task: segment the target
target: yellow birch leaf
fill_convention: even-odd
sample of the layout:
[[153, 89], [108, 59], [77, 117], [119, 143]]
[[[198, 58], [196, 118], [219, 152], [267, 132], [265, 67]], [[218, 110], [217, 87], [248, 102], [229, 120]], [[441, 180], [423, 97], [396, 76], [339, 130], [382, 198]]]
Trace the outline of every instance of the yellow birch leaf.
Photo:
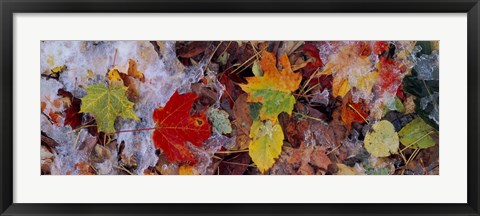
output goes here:
[[399, 141], [399, 137], [392, 123], [386, 120], [383, 120], [376, 123], [372, 126], [372, 130], [367, 133], [364, 140], [364, 145], [366, 150], [371, 154], [376, 157], [385, 157], [390, 156], [391, 153], [396, 154], [398, 153]]
[[277, 120], [274, 124], [273, 122], [268, 120], [265, 122], [254, 120], [250, 130], [250, 136], [251, 140], [249, 146], [249, 154], [253, 161], [256, 165], [259, 170], [263, 173], [272, 167], [282, 150], [284, 135], [281, 127]]

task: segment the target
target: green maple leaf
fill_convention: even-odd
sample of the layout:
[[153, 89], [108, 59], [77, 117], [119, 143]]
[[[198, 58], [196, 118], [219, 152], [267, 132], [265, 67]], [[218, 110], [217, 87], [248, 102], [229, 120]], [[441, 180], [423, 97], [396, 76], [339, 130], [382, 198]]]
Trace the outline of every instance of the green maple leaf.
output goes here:
[[81, 99], [82, 101], [80, 113], [90, 113], [95, 116], [99, 133], [100, 132], [110, 133], [115, 132], [114, 124], [116, 117], [121, 117], [130, 119], [139, 120], [133, 109], [134, 103], [129, 101], [126, 96], [126, 90], [129, 88], [122, 86], [113, 86], [108, 88], [103, 84], [99, 83], [85, 87], [87, 95]]

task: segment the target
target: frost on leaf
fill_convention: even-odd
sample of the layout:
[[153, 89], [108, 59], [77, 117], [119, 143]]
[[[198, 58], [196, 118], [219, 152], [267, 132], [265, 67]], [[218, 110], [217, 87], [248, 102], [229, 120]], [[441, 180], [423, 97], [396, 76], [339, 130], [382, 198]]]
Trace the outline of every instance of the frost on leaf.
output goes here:
[[197, 99], [198, 95], [194, 93], [187, 93], [181, 95], [176, 91], [165, 106], [154, 110], [153, 117], [156, 123], [156, 127], [152, 138], [156, 148], [160, 148], [166, 155], [171, 162], [189, 162], [193, 165], [197, 161], [185, 143], [189, 142], [195, 146], [199, 146], [211, 136], [210, 125], [204, 112], [194, 115], [190, 114], [194, 101]]
[[232, 129], [231, 124], [229, 120], [229, 116], [227, 112], [223, 110], [221, 110], [217, 108], [210, 107], [207, 112], [208, 119], [213, 123], [213, 127], [217, 133], [222, 134], [228, 134], [232, 132]]
[[333, 75], [332, 94], [335, 97], [339, 96], [343, 97], [355, 86], [362, 98], [367, 98], [370, 96], [373, 86], [378, 78], [377, 72], [372, 72], [373, 68], [369, 56], [359, 55], [364, 51], [360, 47], [353, 43], [341, 47], [338, 53], [334, 54], [329, 57], [329, 61], [325, 66], [321, 74], [324, 75]]
[[422, 118], [418, 117], [409, 123], [399, 131], [400, 142], [405, 146], [415, 149], [420, 148], [422, 149], [431, 147], [435, 145], [435, 141], [433, 139], [429, 134], [433, 132], [434, 128], [428, 125]]
[[367, 133], [365, 137], [364, 144], [367, 151], [371, 154], [376, 157], [388, 157], [391, 153], [395, 154], [398, 152], [399, 142], [399, 138], [392, 123], [386, 120], [381, 121], [376, 123], [372, 126], [372, 130]]
[[241, 84], [240, 86], [248, 95], [247, 102], [259, 102], [263, 105], [260, 110], [260, 119], [264, 121], [268, 119], [274, 121], [280, 113], [284, 112], [291, 114], [295, 100], [291, 93], [292, 92], [298, 89], [302, 77], [300, 73], [295, 73], [292, 71], [290, 63], [286, 54], [280, 58], [280, 63], [283, 69], [279, 71], [276, 66], [275, 56], [271, 53], [264, 51], [260, 64], [263, 71], [263, 76], [246, 77], [248, 84]]
[[439, 41], [41, 41], [40, 46], [40, 81], [41, 165], [41, 174], [150, 175], [298, 175], [410, 175], [439, 174], [439, 70]]
[[110, 133], [115, 132], [114, 124], [116, 117], [121, 117], [135, 120], [139, 120], [133, 109], [134, 103], [129, 101], [125, 94], [128, 87], [120, 87], [116, 86], [107, 88], [103, 83], [96, 84], [85, 87], [87, 95], [81, 99], [82, 103], [80, 110], [80, 113], [91, 113], [96, 119], [98, 130], [100, 132]]
[[256, 120], [254, 121], [250, 130], [250, 137], [252, 140], [249, 146], [249, 154], [259, 170], [264, 174], [268, 169], [272, 167], [275, 162], [275, 159], [280, 155], [282, 148], [284, 136], [282, 129], [278, 122], [272, 123], [272, 121], [268, 121], [264, 122]]

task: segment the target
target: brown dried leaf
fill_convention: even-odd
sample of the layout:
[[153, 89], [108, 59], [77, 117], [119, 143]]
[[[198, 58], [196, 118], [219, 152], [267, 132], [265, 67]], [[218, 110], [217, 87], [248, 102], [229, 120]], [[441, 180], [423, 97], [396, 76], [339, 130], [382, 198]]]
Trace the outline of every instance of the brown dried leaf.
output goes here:
[[236, 136], [236, 141], [238, 149], [242, 150], [248, 148], [249, 143], [250, 139], [249, 135], [250, 131], [249, 130], [253, 122], [250, 113], [250, 107], [248, 103], [247, 104], [247, 100], [248, 94], [242, 94], [236, 99], [233, 109], [233, 115], [235, 119], [234, 124], [234, 129]]
[[251, 159], [247, 152], [243, 153], [241, 153], [236, 155], [231, 158], [223, 160], [226, 161], [219, 164], [219, 174], [222, 175], [240, 175], [244, 174], [247, 169], [249, 164], [251, 163]]
[[191, 58], [196, 56], [204, 52], [209, 45], [211, 43], [204, 41], [194, 41], [187, 44], [187, 45], [183, 47], [178, 50], [178, 56], [182, 57], [183, 58]]

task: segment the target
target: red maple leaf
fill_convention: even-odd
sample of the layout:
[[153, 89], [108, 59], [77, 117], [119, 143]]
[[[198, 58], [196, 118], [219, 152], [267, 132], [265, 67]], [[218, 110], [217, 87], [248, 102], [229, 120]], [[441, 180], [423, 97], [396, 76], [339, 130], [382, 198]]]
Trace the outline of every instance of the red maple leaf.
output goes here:
[[194, 93], [188, 93], [180, 95], [176, 91], [165, 106], [154, 110], [152, 117], [156, 123], [156, 128], [153, 134], [153, 140], [155, 147], [163, 150], [170, 162], [190, 162], [190, 164], [196, 163], [196, 160], [189, 148], [186, 146], [186, 142], [189, 142], [196, 146], [200, 146], [205, 140], [209, 138], [211, 134], [210, 129], [210, 125], [207, 120], [205, 113], [203, 112], [192, 116], [190, 112], [194, 102], [198, 97], [198, 95]]
[[377, 55], [382, 53], [388, 50], [389, 48], [389, 44], [387, 42], [383, 41], [376, 41], [374, 44], [373, 48], [374, 52], [374, 54], [376, 54]]
[[402, 81], [402, 78], [405, 71], [405, 66], [401, 66], [398, 62], [393, 61], [392, 59], [388, 59], [380, 56], [379, 61], [377, 68], [379, 72], [380, 76], [381, 80], [380, 78], [378, 85], [379, 89], [379, 92], [387, 92], [391, 94], [395, 94], [397, 91]]
[[[314, 62], [310, 62], [303, 68], [302, 69], [302, 75], [308, 80], [318, 68], [323, 66], [323, 63], [321, 59], [319, 54], [319, 50], [315, 45], [314, 43], [308, 42], [304, 44], [303, 51], [307, 53], [308, 53], [308, 55], [316, 59], [315, 60]], [[324, 81], [325, 77], [321, 78], [317, 78], [312, 78], [308, 84], [310, 86], [312, 86]]]
[[74, 129], [75, 129], [81, 126], [83, 115], [83, 113], [80, 113], [80, 110], [81, 100], [73, 96], [73, 94], [63, 89], [59, 89], [58, 91], [58, 95], [61, 96], [69, 98], [71, 105], [67, 108], [65, 110], [65, 115], [64, 126], [69, 125]]
[[371, 53], [371, 44], [368, 42], [362, 41], [354, 43], [357, 45], [357, 49], [359, 56], [369, 56]]

